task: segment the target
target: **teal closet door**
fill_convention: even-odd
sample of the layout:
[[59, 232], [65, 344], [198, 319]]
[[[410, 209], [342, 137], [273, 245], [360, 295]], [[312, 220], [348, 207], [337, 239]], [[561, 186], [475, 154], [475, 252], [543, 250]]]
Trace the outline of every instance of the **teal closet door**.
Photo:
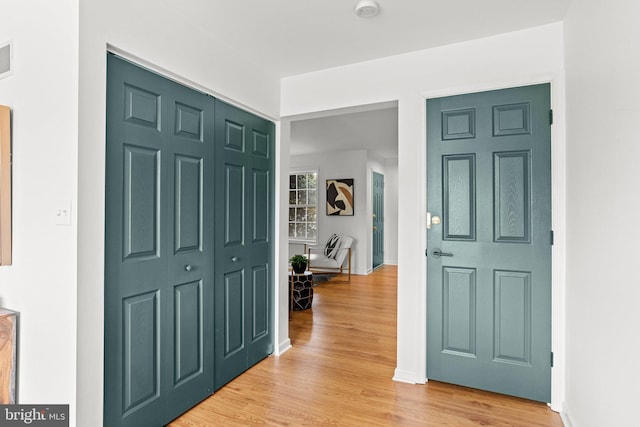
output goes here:
[[272, 123], [220, 101], [216, 101], [216, 185], [215, 332], [215, 389], [219, 388], [260, 360], [273, 353], [273, 311], [274, 287], [272, 282], [274, 182], [273, 167], [274, 139], [274, 127]]
[[550, 86], [539, 85], [427, 100], [427, 163], [428, 211], [442, 220], [434, 221], [428, 232], [427, 333], [427, 374], [428, 378], [546, 402], [550, 402], [551, 380], [551, 167], [550, 142]]
[[106, 226], [105, 233], [105, 396], [104, 424], [110, 426], [141, 426], [164, 425], [213, 392], [213, 224], [214, 102], [210, 97], [182, 86], [110, 54], [107, 64]]

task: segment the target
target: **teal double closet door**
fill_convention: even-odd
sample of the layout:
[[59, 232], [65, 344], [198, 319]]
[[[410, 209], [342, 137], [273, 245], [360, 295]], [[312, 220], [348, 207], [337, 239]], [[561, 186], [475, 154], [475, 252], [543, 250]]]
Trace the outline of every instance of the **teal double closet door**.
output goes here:
[[273, 285], [271, 277], [273, 253], [273, 175], [274, 124], [158, 75], [110, 54], [107, 63], [107, 108], [105, 250], [105, 349], [104, 424], [110, 426], [159, 426], [168, 423], [254, 364], [273, 352]]

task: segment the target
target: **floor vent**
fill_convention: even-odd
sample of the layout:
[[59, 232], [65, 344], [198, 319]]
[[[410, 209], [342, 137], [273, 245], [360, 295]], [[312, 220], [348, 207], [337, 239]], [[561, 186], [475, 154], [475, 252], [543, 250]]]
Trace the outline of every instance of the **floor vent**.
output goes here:
[[10, 74], [12, 70], [12, 47], [11, 43], [1, 46], [0, 47], [0, 78], [4, 77]]

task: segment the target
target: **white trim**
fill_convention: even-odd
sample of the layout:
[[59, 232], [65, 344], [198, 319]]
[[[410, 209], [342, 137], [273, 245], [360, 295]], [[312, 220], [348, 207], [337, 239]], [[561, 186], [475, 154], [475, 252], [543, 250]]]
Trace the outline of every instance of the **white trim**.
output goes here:
[[[565, 398], [565, 344], [566, 328], [564, 311], [566, 287], [565, 275], [566, 267], [566, 168], [565, 109], [564, 75], [562, 71], [558, 71], [522, 79], [490, 81], [473, 85], [448, 88], [434, 91], [422, 92], [422, 134], [425, 148], [426, 146], [426, 100], [433, 98], [545, 83], [551, 83], [551, 107], [554, 111], [554, 123], [551, 130], [552, 182], [552, 227], [554, 231], [554, 245], [552, 249], [552, 350], [554, 354], [554, 366], [551, 373], [551, 399], [550, 408], [559, 413]], [[426, 371], [426, 334], [415, 336], [420, 348], [424, 348], [424, 365]], [[426, 297], [420, 301], [421, 320], [426, 326]], [[420, 182], [418, 186], [421, 193], [426, 194], [426, 182]], [[422, 160], [422, 174], [426, 177], [426, 154]], [[425, 276], [424, 282], [426, 290], [426, 259], [422, 259]]]
[[393, 381], [401, 382], [411, 384], [416, 384], [423, 383], [426, 382], [420, 379], [416, 379], [415, 373], [410, 371], [400, 370], [397, 367], [394, 371]]
[[288, 338], [279, 343], [279, 344], [277, 348], [274, 353], [274, 355], [279, 356], [280, 356], [292, 348], [291, 340]]
[[561, 419], [565, 427], [578, 427], [578, 424], [576, 423], [574, 418], [572, 417], [571, 412], [565, 401], [563, 406], [563, 410], [560, 413]]

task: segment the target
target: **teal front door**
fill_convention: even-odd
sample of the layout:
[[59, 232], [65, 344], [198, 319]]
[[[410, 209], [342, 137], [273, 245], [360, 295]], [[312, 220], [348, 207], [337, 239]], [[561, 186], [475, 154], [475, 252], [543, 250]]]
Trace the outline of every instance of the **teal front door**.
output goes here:
[[550, 88], [547, 84], [427, 100], [427, 209], [432, 217], [427, 236], [427, 334], [427, 374], [428, 378], [545, 402], [550, 402], [551, 385], [551, 219]]
[[273, 352], [273, 314], [271, 309], [274, 296], [272, 280], [273, 214], [273, 178], [274, 128], [272, 123], [220, 101], [216, 101], [216, 181], [218, 188], [216, 199], [215, 318], [215, 386], [216, 390], [247, 369]]
[[213, 392], [213, 225], [214, 219], [213, 198], [209, 193], [213, 181], [214, 131], [214, 104], [210, 97], [179, 85], [114, 56], [108, 55], [107, 107], [105, 272], [105, 395], [104, 424], [110, 426], [157, 426], [166, 424]]
[[379, 173], [373, 172], [372, 177], [372, 183], [373, 191], [372, 198], [373, 202], [372, 217], [372, 267], [374, 269], [380, 266], [384, 263], [384, 176]]

